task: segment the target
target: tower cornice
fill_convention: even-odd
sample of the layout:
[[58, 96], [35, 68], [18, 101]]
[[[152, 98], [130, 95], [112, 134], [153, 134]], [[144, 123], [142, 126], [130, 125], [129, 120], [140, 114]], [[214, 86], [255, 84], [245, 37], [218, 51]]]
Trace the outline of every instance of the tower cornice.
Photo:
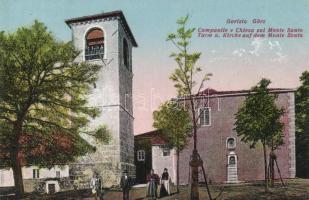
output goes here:
[[65, 22], [70, 28], [75, 25], [88, 24], [88, 23], [104, 21], [117, 20], [119, 20], [124, 27], [125, 31], [129, 37], [132, 42], [132, 44], [135, 48], [136, 47], [138, 46], [136, 41], [130, 28], [126, 20], [122, 11], [121, 10], [117, 10], [117, 11], [108, 12], [92, 15], [85, 16], [74, 18], [69, 19], [65, 20]]

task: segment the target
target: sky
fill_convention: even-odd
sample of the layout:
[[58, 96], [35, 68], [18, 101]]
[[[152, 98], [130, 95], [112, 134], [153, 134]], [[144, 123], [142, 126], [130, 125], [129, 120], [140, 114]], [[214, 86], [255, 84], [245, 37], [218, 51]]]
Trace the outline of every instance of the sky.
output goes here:
[[[231, 90], [248, 89], [254, 85], [263, 77], [271, 79], [272, 83], [271, 87], [294, 88], [300, 86], [299, 77], [303, 71], [309, 70], [309, 0], [210, 0], [92, 0], [59, 0], [55, 1], [45, 0], [0, 0], [0, 31], [13, 32], [19, 27], [31, 25], [35, 19], [45, 23], [48, 28], [59, 41], [71, 41], [71, 31], [63, 21], [66, 19], [116, 10], [122, 10], [139, 46], [133, 50], [133, 79], [134, 133], [137, 134], [153, 130], [152, 123], [152, 112], [157, 109], [160, 104], [176, 95], [173, 83], [169, 80], [169, 76], [176, 66], [173, 60], [169, 57], [170, 53], [177, 50], [172, 44], [166, 41], [167, 34], [177, 30], [176, 19], [189, 14], [188, 27], [203, 28], [264, 28], [303, 28], [303, 38], [265, 38], [261, 39], [251, 38], [206, 38], [198, 37], [197, 30], [193, 35], [189, 51], [197, 51], [203, 53], [197, 65], [202, 67], [204, 73], [213, 73], [211, 80], [206, 83], [206, 87], [218, 90]], [[243, 19], [248, 20], [248, 24], [226, 24], [227, 19]], [[265, 24], [252, 24], [252, 19], [260, 19], [265, 20]]]

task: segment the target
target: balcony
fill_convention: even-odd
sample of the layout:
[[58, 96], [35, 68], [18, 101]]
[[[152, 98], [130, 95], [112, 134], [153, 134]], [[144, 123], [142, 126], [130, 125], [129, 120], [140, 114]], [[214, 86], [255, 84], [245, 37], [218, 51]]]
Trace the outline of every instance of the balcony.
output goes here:
[[86, 60], [103, 59], [104, 55], [104, 45], [92, 45], [94, 46], [90, 46], [86, 47], [85, 52], [85, 60]]

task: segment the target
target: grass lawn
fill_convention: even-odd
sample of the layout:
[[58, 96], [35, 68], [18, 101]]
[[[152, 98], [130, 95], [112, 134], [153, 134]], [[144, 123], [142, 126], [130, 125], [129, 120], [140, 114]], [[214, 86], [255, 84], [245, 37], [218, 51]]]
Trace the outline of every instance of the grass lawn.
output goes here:
[[[212, 196], [215, 197], [220, 193], [221, 193], [217, 200], [263, 200], [267, 199], [276, 200], [309, 200], [309, 179], [295, 179], [291, 180], [286, 180], [287, 185], [285, 187], [280, 184], [280, 182], [276, 182], [275, 187], [270, 189], [270, 193], [265, 193], [263, 185], [253, 184], [222, 185], [214, 185], [210, 186], [211, 188]], [[188, 190], [189, 188], [186, 186], [181, 186], [179, 194], [174, 194], [169, 197], [160, 198], [163, 200], [185, 200], [189, 199]], [[146, 193], [146, 188], [134, 188], [130, 193], [130, 200], [141, 200], [145, 199]], [[115, 200], [122, 199], [122, 195], [121, 192], [107, 192], [104, 197], [105, 200]], [[201, 186], [200, 189], [200, 199], [204, 200], [208, 199], [205, 187]], [[174, 192], [175, 188], [171, 191]]]

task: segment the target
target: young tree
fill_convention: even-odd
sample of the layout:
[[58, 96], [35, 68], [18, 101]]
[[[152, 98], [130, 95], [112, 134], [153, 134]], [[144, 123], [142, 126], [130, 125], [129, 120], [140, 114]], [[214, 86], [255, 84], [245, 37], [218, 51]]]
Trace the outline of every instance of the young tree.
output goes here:
[[266, 79], [262, 79], [258, 84], [258, 85], [252, 88], [252, 91], [246, 99], [235, 115], [236, 115], [235, 129], [238, 135], [245, 142], [250, 144], [250, 148], [254, 148], [257, 142], [261, 142], [263, 146], [264, 163], [265, 177], [265, 190], [268, 191], [267, 152], [267, 147], [270, 147], [272, 153], [282, 142], [282, 134], [283, 124], [280, 120], [280, 118], [283, 114], [283, 109], [276, 106], [275, 102], [278, 95], [269, 93], [268, 87], [271, 82]]
[[296, 156], [297, 176], [300, 177], [309, 178], [309, 144], [308, 146], [309, 140], [309, 71], [306, 71], [301, 74], [300, 80], [302, 84], [297, 90], [295, 99], [296, 101], [295, 112], [296, 110]]
[[202, 78], [200, 84], [197, 84], [196, 78], [202, 70], [201, 68], [196, 66], [196, 64], [202, 54], [199, 52], [189, 52], [189, 47], [191, 43], [190, 39], [196, 28], [186, 28], [188, 16], [186, 16], [177, 20], [178, 28], [176, 33], [172, 33], [168, 35], [167, 41], [171, 41], [178, 50], [177, 54], [176, 52], [172, 53], [171, 56], [175, 61], [177, 63], [177, 67], [171, 75], [170, 78], [175, 84], [179, 97], [186, 97], [190, 104], [191, 119], [192, 123], [193, 131], [193, 140], [194, 146], [192, 154], [192, 160], [190, 161], [191, 173], [192, 176], [191, 181], [191, 200], [195, 200], [199, 199], [198, 182], [198, 169], [202, 164], [202, 160], [201, 160], [197, 150], [197, 130], [198, 126], [197, 124], [198, 118], [197, 114], [198, 104], [195, 100], [195, 96], [200, 92], [203, 87], [206, 80], [209, 80], [210, 74], [205, 74]]
[[179, 153], [187, 146], [188, 142], [188, 137], [192, 130], [192, 123], [191, 118], [187, 110], [179, 105], [173, 101], [169, 101], [171, 102], [166, 102], [160, 106], [159, 110], [153, 112], [153, 116], [154, 120], [153, 126], [158, 129], [162, 131], [162, 136], [167, 142], [169, 147], [176, 149], [177, 157], [177, 193], [179, 193]]
[[0, 39], [0, 133], [2, 158], [6, 158], [6, 164], [13, 169], [16, 192], [16, 196], [21, 196], [24, 192], [21, 166], [35, 164], [49, 167], [58, 161], [69, 162], [74, 160], [77, 156], [85, 154], [93, 149], [79, 134], [83, 132], [94, 137], [100, 141], [106, 141], [108, 137], [106, 126], [95, 130], [86, 130], [90, 118], [94, 118], [101, 112], [96, 108], [88, 107], [86, 97], [92, 85], [96, 80], [96, 75], [101, 66], [73, 62], [78, 54], [71, 43], [58, 42], [42, 23], [35, 21], [31, 27], [21, 27], [14, 33], [9, 34], [1, 33]]

